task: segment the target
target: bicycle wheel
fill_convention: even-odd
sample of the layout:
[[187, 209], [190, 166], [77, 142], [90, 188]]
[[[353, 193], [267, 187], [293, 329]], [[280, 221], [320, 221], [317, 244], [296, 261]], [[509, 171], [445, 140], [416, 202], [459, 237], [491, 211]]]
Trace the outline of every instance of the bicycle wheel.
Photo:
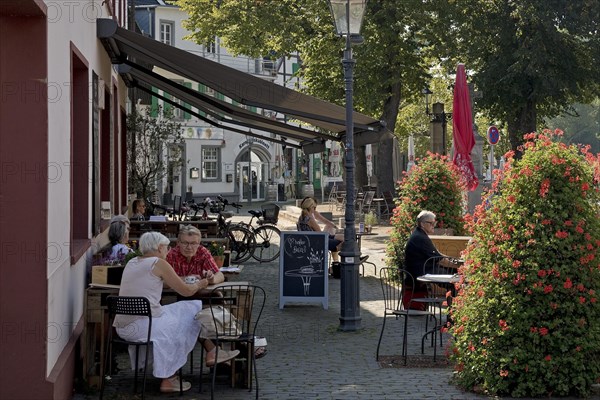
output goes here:
[[280, 251], [280, 237], [281, 235], [280, 231], [277, 227], [270, 225], [264, 225], [255, 229], [254, 232], [256, 242], [256, 246], [252, 255], [253, 258], [260, 262], [267, 262], [272, 261], [279, 257]]
[[227, 236], [230, 242], [231, 258], [231, 263], [238, 263], [246, 261], [252, 256], [256, 243], [254, 235], [249, 229], [239, 225], [235, 225], [227, 227]]

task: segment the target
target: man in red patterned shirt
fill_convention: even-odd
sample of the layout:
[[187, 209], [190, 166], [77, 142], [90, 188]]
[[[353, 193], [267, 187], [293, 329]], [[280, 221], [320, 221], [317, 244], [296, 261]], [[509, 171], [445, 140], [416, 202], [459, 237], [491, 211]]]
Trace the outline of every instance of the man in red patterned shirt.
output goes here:
[[174, 269], [177, 274], [182, 277], [190, 276], [194, 276], [205, 283], [202, 287], [223, 282], [224, 276], [217, 266], [210, 252], [200, 243], [201, 239], [201, 232], [196, 228], [190, 225], [184, 225], [180, 227], [177, 246], [171, 249], [167, 255], [166, 260]]
[[[166, 260], [173, 268], [179, 277], [195, 276], [201, 282], [201, 288], [193, 297], [205, 299], [212, 291], [204, 289], [209, 285], [217, 284], [224, 281], [224, 276], [217, 266], [212, 256], [208, 250], [201, 245], [201, 232], [196, 228], [190, 225], [182, 225], [179, 230], [177, 246], [171, 249], [167, 255]], [[215, 335], [215, 331], [213, 319], [211, 311], [207, 309], [198, 313], [196, 317], [202, 325], [200, 336], [203, 345], [207, 352], [206, 361], [206, 365], [210, 367], [217, 363], [221, 363], [230, 360], [239, 354], [239, 350], [231, 351], [223, 350], [219, 350], [218, 359], [216, 359], [216, 349], [211, 340], [205, 340]]]

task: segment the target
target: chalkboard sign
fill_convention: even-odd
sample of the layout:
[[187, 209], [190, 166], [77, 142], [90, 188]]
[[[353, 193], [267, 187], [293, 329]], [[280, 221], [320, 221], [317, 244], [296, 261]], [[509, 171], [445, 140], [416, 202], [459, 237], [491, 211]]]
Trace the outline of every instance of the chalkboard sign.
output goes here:
[[281, 310], [287, 302], [295, 302], [308, 303], [313, 302], [322, 303], [324, 309], [328, 309], [328, 234], [323, 232], [281, 231], [281, 239], [282, 249], [280, 258], [279, 287], [280, 298], [278, 303]]

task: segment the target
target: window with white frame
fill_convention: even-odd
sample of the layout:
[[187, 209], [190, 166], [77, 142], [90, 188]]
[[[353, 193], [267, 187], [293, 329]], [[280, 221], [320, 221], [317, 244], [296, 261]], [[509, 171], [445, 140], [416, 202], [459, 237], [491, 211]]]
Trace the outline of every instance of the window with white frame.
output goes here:
[[202, 180], [211, 180], [215, 181], [219, 180], [220, 150], [222, 150], [218, 147], [208, 146], [203, 146], [201, 151], [202, 157]]
[[160, 24], [160, 40], [161, 42], [169, 45], [173, 45], [174, 23], [170, 21], [161, 21]]

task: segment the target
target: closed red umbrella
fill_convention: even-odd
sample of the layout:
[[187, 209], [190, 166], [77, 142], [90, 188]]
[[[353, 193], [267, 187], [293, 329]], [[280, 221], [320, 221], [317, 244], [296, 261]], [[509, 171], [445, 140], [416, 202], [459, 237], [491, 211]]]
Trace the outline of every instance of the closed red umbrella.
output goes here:
[[465, 64], [458, 64], [454, 89], [453, 108], [452, 116], [453, 124], [453, 135], [454, 153], [453, 162], [459, 169], [468, 190], [473, 191], [478, 185], [478, 180], [471, 157], [471, 152], [475, 144], [475, 140], [473, 132], [473, 125], [471, 105], [469, 90], [467, 83], [465, 68]]

